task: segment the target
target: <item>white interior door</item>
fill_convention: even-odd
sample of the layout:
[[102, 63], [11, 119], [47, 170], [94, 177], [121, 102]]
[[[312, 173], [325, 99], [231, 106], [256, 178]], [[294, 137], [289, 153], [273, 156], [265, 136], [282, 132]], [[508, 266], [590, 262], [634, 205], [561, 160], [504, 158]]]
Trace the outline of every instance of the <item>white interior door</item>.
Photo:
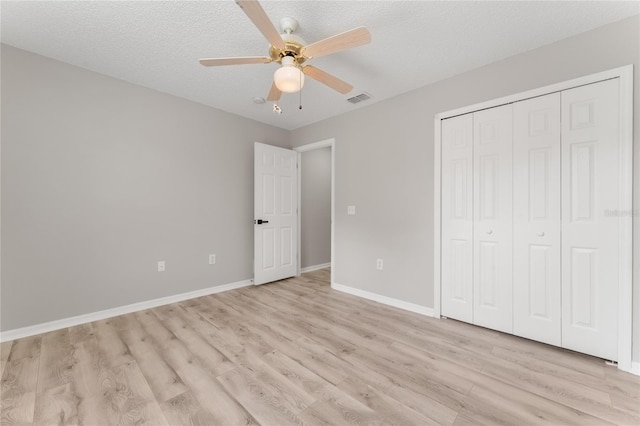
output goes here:
[[512, 311], [513, 307], [512, 293], [512, 211], [512, 105], [509, 104], [473, 113], [473, 156], [474, 160], [473, 173], [474, 214], [473, 285], [473, 323], [479, 325], [505, 332], [512, 333], [513, 327]]
[[619, 121], [618, 78], [567, 90], [562, 93], [562, 219], [562, 346], [571, 349], [607, 359], [617, 360], [617, 328], [618, 288], [619, 219], [616, 213], [620, 202], [620, 186], [618, 169], [620, 150]]
[[557, 346], [561, 346], [561, 322], [560, 197], [560, 93], [546, 95], [514, 103], [513, 183], [514, 219], [514, 273], [513, 288], [514, 314], [514, 334]]
[[442, 163], [441, 176], [442, 188], [441, 221], [442, 225], [441, 248], [441, 315], [471, 323], [473, 319], [473, 114], [467, 114], [442, 121]]
[[297, 271], [298, 231], [297, 199], [298, 195], [297, 184], [297, 152], [260, 143], [255, 143], [254, 154], [255, 159], [254, 166], [254, 284], [261, 284], [286, 278], [296, 275]]

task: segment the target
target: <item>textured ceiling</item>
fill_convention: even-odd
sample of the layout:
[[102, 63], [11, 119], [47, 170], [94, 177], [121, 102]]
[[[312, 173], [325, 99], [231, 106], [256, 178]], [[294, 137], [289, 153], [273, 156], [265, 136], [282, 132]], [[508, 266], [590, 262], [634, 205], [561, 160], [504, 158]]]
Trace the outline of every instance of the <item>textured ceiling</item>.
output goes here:
[[[309, 61], [314, 65], [354, 85], [351, 95], [342, 95], [308, 78], [302, 93], [303, 110], [298, 110], [298, 94], [284, 94], [280, 104], [285, 112], [281, 115], [272, 114], [270, 103], [257, 105], [252, 102], [253, 97], [266, 97], [276, 64], [206, 68], [197, 63], [201, 57], [267, 56], [268, 44], [239, 7], [231, 0], [210, 1], [1, 1], [1, 42], [134, 83], [188, 99], [286, 129], [293, 129], [352, 110], [516, 54], [640, 13], [640, 2], [580, 1], [498, 2], [374, 1], [262, 1], [263, 8], [278, 28], [281, 17], [292, 16], [298, 20], [300, 27], [296, 33], [309, 43], [358, 26], [366, 26], [372, 34], [371, 44]], [[357, 105], [346, 102], [347, 97], [367, 91], [374, 99]]]

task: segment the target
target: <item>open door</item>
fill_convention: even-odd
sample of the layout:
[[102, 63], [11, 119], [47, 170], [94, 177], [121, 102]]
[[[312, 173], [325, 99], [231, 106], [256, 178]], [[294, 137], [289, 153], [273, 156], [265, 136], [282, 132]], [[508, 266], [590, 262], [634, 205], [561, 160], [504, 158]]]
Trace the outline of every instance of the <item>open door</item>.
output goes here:
[[298, 229], [297, 218], [298, 193], [297, 186], [297, 155], [295, 151], [255, 142], [254, 154], [255, 158], [254, 169], [254, 285], [262, 284], [290, 277], [297, 274]]

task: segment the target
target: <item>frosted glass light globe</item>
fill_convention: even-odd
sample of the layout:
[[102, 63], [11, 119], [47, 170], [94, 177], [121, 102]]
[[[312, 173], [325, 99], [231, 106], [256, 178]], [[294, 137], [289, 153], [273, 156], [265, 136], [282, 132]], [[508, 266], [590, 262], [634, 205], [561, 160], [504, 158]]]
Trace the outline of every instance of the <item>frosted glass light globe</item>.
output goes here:
[[284, 57], [282, 60], [282, 67], [276, 70], [274, 74], [274, 81], [278, 89], [283, 92], [290, 93], [298, 92], [304, 85], [304, 75], [300, 69], [295, 66], [293, 57]]

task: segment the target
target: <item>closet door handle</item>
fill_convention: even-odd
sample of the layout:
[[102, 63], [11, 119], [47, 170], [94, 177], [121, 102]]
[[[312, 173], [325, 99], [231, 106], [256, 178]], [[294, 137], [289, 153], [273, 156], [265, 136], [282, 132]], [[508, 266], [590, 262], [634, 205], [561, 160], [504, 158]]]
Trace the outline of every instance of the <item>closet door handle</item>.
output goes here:
[[537, 235], [538, 237], [542, 237], [546, 234], [542, 231], [538, 232], [537, 231]]
[[485, 232], [489, 235], [491, 235], [493, 232], [493, 230], [491, 229], [489, 229]]

